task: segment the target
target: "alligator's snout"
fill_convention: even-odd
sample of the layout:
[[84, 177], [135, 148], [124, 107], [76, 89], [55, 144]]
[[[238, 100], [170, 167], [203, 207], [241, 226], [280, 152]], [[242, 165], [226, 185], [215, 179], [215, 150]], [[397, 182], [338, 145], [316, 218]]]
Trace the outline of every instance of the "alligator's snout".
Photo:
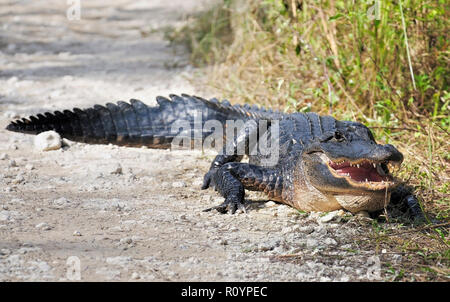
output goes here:
[[390, 144], [385, 144], [387, 145], [377, 145], [376, 147], [371, 153], [369, 157], [372, 160], [380, 162], [390, 162], [401, 163], [403, 160], [403, 156], [394, 146]]

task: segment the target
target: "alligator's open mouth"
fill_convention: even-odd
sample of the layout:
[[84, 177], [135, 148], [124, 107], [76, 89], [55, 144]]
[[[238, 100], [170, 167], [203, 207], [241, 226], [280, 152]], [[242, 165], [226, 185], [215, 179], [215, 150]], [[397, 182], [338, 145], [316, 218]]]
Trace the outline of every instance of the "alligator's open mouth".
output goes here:
[[392, 187], [396, 183], [390, 171], [396, 166], [396, 167], [400, 166], [400, 162], [378, 162], [365, 159], [361, 159], [357, 161], [352, 161], [345, 159], [332, 160], [325, 156], [322, 158], [327, 165], [333, 176], [346, 179], [352, 186], [364, 188], [372, 190], [379, 190]]

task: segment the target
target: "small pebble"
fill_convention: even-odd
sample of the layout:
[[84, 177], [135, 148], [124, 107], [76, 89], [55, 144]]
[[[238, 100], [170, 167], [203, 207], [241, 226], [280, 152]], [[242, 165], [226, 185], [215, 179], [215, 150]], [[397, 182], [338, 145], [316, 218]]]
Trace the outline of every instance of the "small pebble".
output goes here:
[[185, 182], [183, 181], [175, 181], [177, 182], [173, 182], [172, 185], [173, 188], [180, 188], [185, 187], [187, 186]]
[[17, 165], [16, 161], [12, 159], [12, 160], [9, 161], [8, 166], [9, 167], [17, 167]]
[[119, 243], [122, 244], [130, 244], [134, 241], [130, 238], [123, 238], [121, 239], [120, 239]]
[[139, 273], [133, 272], [131, 276], [131, 279], [137, 280], [140, 279], [140, 275], [138, 274]]
[[318, 222], [325, 223], [331, 222], [333, 220], [340, 216], [342, 214], [338, 211], [332, 211], [323, 216], [318, 218]]
[[25, 182], [25, 178], [21, 175], [17, 175], [17, 177], [13, 180], [10, 182], [13, 184], [19, 184]]
[[75, 232], [74, 230], [73, 236], [82, 236], [82, 235], [80, 231], [76, 230]]
[[201, 180], [197, 180], [195, 181], [191, 184], [195, 187], [201, 187], [203, 185], [203, 181]]
[[337, 243], [334, 239], [330, 238], [326, 238], [324, 241], [325, 244], [328, 245], [336, 245]]
[[52, 228], [51, 226], [44, 222], [37, 224], [35, 227], [42, 230], [47, 231], [47, 230], [51, 230]]
[[272, 201], [269, 201], [265, 203], [265, 207], [272, 207], [276, 205], [276, 203]]
[[35, 169], [35, 167], [31, 164], [27, 164], [25, 167], [26, 170], [31, 171]]
[[123, 171], [122, 166], [118, 163], [114, 166], [113, 166], [110, 172], [110, 174], [114, 174], [119, 175], [123, 173]]

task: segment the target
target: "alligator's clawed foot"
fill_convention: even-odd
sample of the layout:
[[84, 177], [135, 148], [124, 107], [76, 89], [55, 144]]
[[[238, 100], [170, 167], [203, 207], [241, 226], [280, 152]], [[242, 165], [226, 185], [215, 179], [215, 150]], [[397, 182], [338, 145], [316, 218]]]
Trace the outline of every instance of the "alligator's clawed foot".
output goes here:
[[227, 198], [222, 204], [203, 210], [204, 212], [208, 212], [212, 210], [216, 210], [222, 214], [229, 213], [233, 214], [238, 210], [242, 211], [243, 213], [247, 213], [245, 206], [243, 202], [235, 198]]

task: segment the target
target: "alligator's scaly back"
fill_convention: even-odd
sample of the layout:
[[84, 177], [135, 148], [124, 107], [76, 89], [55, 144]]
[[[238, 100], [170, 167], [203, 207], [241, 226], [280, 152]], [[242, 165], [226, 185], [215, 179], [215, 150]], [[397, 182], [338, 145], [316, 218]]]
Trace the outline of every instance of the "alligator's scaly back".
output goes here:
[[[280, 113], [268, 111], [263, 108], [244, 106], [233, 106], [227, 101], [220, 102], [215, 99], [208, 100], [183, 94], [182, 96], [170, 95], [170, 99], [162, 97], [157, 97], [158, 106], [151, 107], [138, 100], [133, 99], [128, 103], [120, 101], [115, 104], [109, 103], [104, 106], [98, 105], [82, 110], [76, 107], [72, 110], [56, 111], [52, 113], [48, 112], [13, 122], [6, 126], [8, 130], [22, 133], [35, 134], [50, 130], [58, 132], [61, 136], [74, 141], [99, 144], [113, 144], [125, 146], [146, 146], [152, 148], [169, 148], [174, 137], [181, 135], [190, 139], [204, 139], [213, 132], [204, 128], [204, 123], [209, 120], [216, 120], [223, 124], [228, 120], [269, 119], [280, 118]], [[182, 125], [189, 125], [189, 129], [185, 129]]]

